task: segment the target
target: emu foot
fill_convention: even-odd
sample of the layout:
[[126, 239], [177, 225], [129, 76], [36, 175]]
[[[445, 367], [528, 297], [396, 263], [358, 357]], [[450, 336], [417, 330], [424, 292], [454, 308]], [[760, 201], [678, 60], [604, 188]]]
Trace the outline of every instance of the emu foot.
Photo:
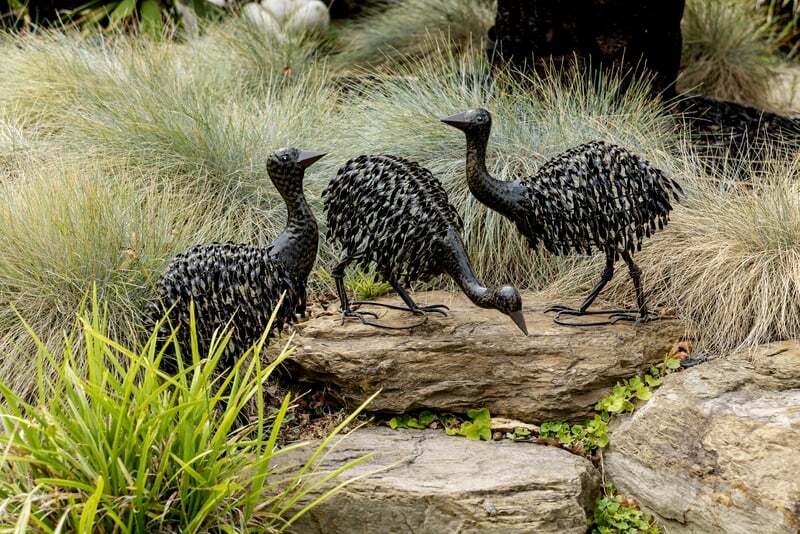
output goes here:
[[[570, 307], [563, 305], [554, 305], [545, 309], [544, 313], [555, 312], [554, 323], [563, 326], [576, 326], [580, 327], [589, 326], [600, 326], [613, 324], [616, 320], [612, 320], [612, 316], [618, 314], [626, 314], [628, 310], [617, 309], [611, 310], [583, 310]], [[606, 315], [610, 317], [607, 320], [599, 321], [565, 321], [560, 317], [565, 316], [577, 317], [597, 315]]]
[[[428, 320], [428, 314], [421, 310], [410, 310], [416, 315], [422, 317], [422, 320], [413, 324], [402, 326], [390, 326], [369, 320], [365, 317], [370, 317], [376, 319], [380, 318], [376, 313], [369, 311], [357, 311], [349, 309], [342, 311], [342, 325], [348, 319], [358, 319], [362, 324], [378, 328], [389, 330], [401, 330], [412, 329], [424, 325]], [[382, 305], [393, 309], [397, 309], [403, 311], [410, 311], [404, 307], [389, 305]], [[373, 304], [366, 302], [354, 302], [353, 304], [359, 306], [365, 304]]]
[[[621, 321], [633, 322], [639, 324], [648, 322], [660, 319], [661, 317], [654, 313], [646, 310], [642, 312], [638, 310], [613, 309], [609, 310], [581, 310], [562, 305], [555, 305], [545, 309], [544, 313], [555, 312], [554, 322], [559, 325], [564, 326], [571, 326], [582, 327], [611, 325]], [[589, 315], [606, 315], [608, 319], [599, 321], [570, 321], [562, 319], [562, 316], [580, 317]]]
[[362, 312], [349, 309], [341, 310], [341, 320], [343, 325], [347, 319], [356, 319], [365, 324], [371, 324], [364, 318], [368, 316], [377, 319], [378, 315], [372, 312], [366, 311]]
[[681, 367], [685, 369], [690, 368], [708, 361], [708, 356], [705, 352], [701, 352], [696, 355], [693, 354], [681, 360], [680, 363]]
[[449, 307], [439, 304], [412, 307], [367, 301], [355, 301], [352, 305], [365, 305], [378, 306], [396, 310], [410, 312], [416, 315], [424, 316], [428, 313], [438, 313], [446, 317], [447, 313], [443, 310], [449, 310]]
[[654, 321], [661, 319], [661, 317], [656, 313], [645, 310], [643, 311], [637, 311], [619, 312], [611, 313], [609, 316], [612, 324], [621, 321], [632, 322], [636, 324], [641, 324]]
[[579, 316], [590, 315], [607, 315], [619, 313], [626, 313], [630, 310], [619, 309], [607, 310], [583, 310], [563, 305], [554, 305], [545, 309], [543, 313], [548, 313], [555, 312], [559, 315]]

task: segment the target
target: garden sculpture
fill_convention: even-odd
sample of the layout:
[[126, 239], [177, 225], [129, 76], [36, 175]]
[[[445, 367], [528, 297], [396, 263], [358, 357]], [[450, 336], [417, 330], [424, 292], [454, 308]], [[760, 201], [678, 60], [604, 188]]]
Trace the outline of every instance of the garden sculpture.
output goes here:
[[[671, 209], [670, 194], [676, 201], [683, 192], [679, 185], [649, 163], [619, 146], [598, 141], [577, 146], [546, 162], [533, 177], [509, 182], [495, 179], [487, 171], [485, 157], [491, 126], [491, 114], [483, 109], [475, 109], [446, 118], [441, 121], [465, 132], [467, 142], [466, 177], [470, 191], [479, 201], [515, 223], [533, 249], [541, 241], [545, 248], [558, 256], [574, 252], [591, 254], [594, 248], [605, 253], [606, 263], [601, 277], [578, 309], [560, 305], [550, 307], [545, 312], [556, 311], [555, 322], [562, 325], [581, 326], [607, 324], [622, 320], [644, 322], [657, 318], [647, 307], [641, 285], [640, 272], [632, 257], [641, 247], [642, 239], [666, 225]], [[615, 263], [620, 256], [626, 263], [635, 288], [638, 310], [587, 310], [613, 275]], [[609, 313], [609, 320], [577, 323], [562, 320], [561, 315], [580, 316]]]
[[283, 303], [276, 313], [273, 331], [279, 331], [284, 324], [296, 321], [295, 313], [304, 314], [306, 306], [306, 282], [316, 259], [318, 243], [318, 225], [303, 193], [304, 170], [325, 154], [287, 148], [270, 155], [267, 165], [269, 177], [287, 205], [287, 222], [285, 230], [266, 248], [243, 244], [217, 243], [197, 246], [174, 257], [157, 285], [157, 299], [151, 303], [150, 311], [153, 324], [169, 310], [168, 325], [165, 320], [161, 334], [168, 337], [172, 328], [180, 327], [177, 334], [180, 347], [189, 347], [190, 302], [194, 304], [195, 323], [200, 351], [205, 354], [215, 332], [230, 323], [233, 332], [220, 364], [229, 367], [234, 363], [233, 358], [247, 349], [262, 336], [277, 303], [283, 294]]
[[343, 252], [343, 258], [333, 271], [342, 311], [342, 320], [356, 318], [367, 324], [387, 328], [364, 317], [378, 318], [374, 312], [351, 310], [343, 280], [346, 267], [354, 261], [366, 270], [373, 263], [379, 275], [389, 282], [407, 307], [368, 302], [352, 302], [353, 305], [375, 304], [412, 313], [423, 317], [421, 324], [427, 320], [429, 312], [446, 315], [447, 306], [441, 305], [418, 306], [403, 287], [414, 281], [423, 280], [445, 273], [452, 277], [473, 303], [480, 307], [496, 309], [508, 315], [527, 336], [527, 331], [521, 308], [521, 297], [514, 287], [487, 288], [480, 281], [473, 270], [460, 236], [464, 224], [455, 209], [448, 201], [447, 193], [430, 171], [413, 162], [391, 155], [368, 156], [364, 155], [349, 161], [340, 169], [323, 193], [330, 240], [338, 242]]

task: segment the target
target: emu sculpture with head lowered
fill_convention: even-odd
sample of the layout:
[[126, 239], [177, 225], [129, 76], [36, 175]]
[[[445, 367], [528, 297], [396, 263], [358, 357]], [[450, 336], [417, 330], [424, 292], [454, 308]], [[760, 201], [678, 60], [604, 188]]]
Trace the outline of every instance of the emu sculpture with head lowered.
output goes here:
[[[484, 109], [475, 109], [446, 118], [441, 121], [464, 132], [467, 144], [466, 177], [470, 191], [482, 203], [514, 222], [520, 232], [534, 248], [540, 243], [556, 256], [573, 252], [591, 254], [595, 249], [605, 253], [606, 263], [602, 276], [578, 309], [557, 305], [546, 310], [558, 312], [555, 319], [558, 324], [583, 325], [605, 324], [609, 321], [572, 323], [559, 319], [563, 315], [580, 316], [590, 314], [609, 313], [611, 323], [620, 320], [647, 321], [656, 317], [648, 310], [641, 285], [640, 270], [633, 260], [633, 254], [641, 248], [642, 240], [667, 224], [671, 206], [670, 197], [677, 200], [682, 191], [678, 184], [648, 162], [619, 146], [598, 141], [577, 146], [546, 162], [534, 176], [510, 182], [494, 179], [486, 169], [486, 152], [492, 121], [490, 113]], [[627, 263], [636, 293], [638, 308], [634, 313], [624, 310], [587, 311], [614, 273], [614, 265], [619, 256]]]
[[[157, 294], [150, 307], [151, 322], [155, 323], [168, 311], [168, 319], [162, 327], [161, 337], [169, 336], [172, 328], [178, 328], [177, 337], [184, 354], [188, 354], [190, 306], [193, 302], [198, 342], [201, 354], [206, 354], [214, 334], [230, 323], [233, 332], [220, 365], [227, 367], [233, 365], [235, 358], [260, 339], [280, 298], [284, 297], [282, 306], [277, 310], [273, 330], [280, 330], [284, 324], [294, 322], [296, 313], [304, 314], [306, 306], [306, 281], [315, 262], [318, 244], [318, 226], [303, 193], [303, 180], [305, 169], [325, 154], [303, 151], [288, 147], [271, 154], [267, 164], [268, 175], [287, 205], [287, 224], [283, 232], [268, 246], [263, 248], [245, 244], [215, 243], [197, 246], [174, 257], [156, 286]], [[174, 371], [174, 362], [165, 362], [167, 367]]]
[[[409, 311], [426, 319], [429, 312], [445, 314], [443, 305], [418, 306], [404, 288], [409, 283], [442, 274], [450, 275], [475, 305], [484, 308], [492, 308], [510, 316], [517, 326], [527, 335], [520, 294], [513, 286], [491, 288], [485, 287], [473, 270], [460, 236], [463, 226], [460, 216], [449, 202], [445, 190], [431, 172], [417, 164], [395, 155], [359, 156], [347, 162], [323, 192], [330, 239], [338, 243], [343, 251], [343, 258], [333, 271], [342, 308], [343, 318], [354, 317], [369, 325], [384, 326], [365, 320], [366, 316], [377, 317], [374, 313], [351, 310], [343, 281], [345, 268], [354, 261], [366, 270], [373, 263], [378, 273], [389, 282], [407, 306], [379, 305]], [[357, 305], [377, 303], [356, 302]]]

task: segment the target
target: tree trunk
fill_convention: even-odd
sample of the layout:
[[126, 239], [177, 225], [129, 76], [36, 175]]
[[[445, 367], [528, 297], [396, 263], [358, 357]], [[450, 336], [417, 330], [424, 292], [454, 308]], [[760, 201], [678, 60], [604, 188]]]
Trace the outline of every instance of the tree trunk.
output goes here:
[[606, 68], [612, 65], [621, 65], [625, 73], [645, 66], [654, 77], [653, 89], [672, 97], [680, 63], [682, 41], [680, 24], [686, 0], [498, 0], [496, 23], [489, 33], [490, 51], [493, 61], [509, 61], [517, 67], [525, 69], [534, 65], [541, 74], [541, 66], [550, 62], [572, 61], [575, 56], [590, 60], [591, 65]]

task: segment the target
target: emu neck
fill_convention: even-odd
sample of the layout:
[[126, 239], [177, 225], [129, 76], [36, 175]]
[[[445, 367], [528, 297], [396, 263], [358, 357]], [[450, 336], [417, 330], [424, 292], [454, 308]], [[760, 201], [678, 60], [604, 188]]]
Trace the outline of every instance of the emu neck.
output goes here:
[[486, 166], [486, 151], [488, 142], [489, 132], [481, 132], [476, 134], [471, 133], [467, 134], [466, 176], [468, 185], [471, 192], [481, 203], [507, 217], [512, 216], [519, 200], [518, 184], [495, 179], [488, 172]]
[[301, 190], [280, 191], [287, 207], [287, 221], [285, 229], [273, 242], [271, 246], [271, 256], [282, 261], [292, 275], [298, 278], [305, 280], [311, 272], [317, 252], [318, 242], [318, 228], [316, 220]]
[[457, 232], [450, 228], [444, 242], [441, 256], [443, 263], [442, 267], [445, 272], [450, 275], [469, 299], [476, 305], [482, 308], [492, 308], [491, 292], [479, 279], [473, 269], [461, 239]]

